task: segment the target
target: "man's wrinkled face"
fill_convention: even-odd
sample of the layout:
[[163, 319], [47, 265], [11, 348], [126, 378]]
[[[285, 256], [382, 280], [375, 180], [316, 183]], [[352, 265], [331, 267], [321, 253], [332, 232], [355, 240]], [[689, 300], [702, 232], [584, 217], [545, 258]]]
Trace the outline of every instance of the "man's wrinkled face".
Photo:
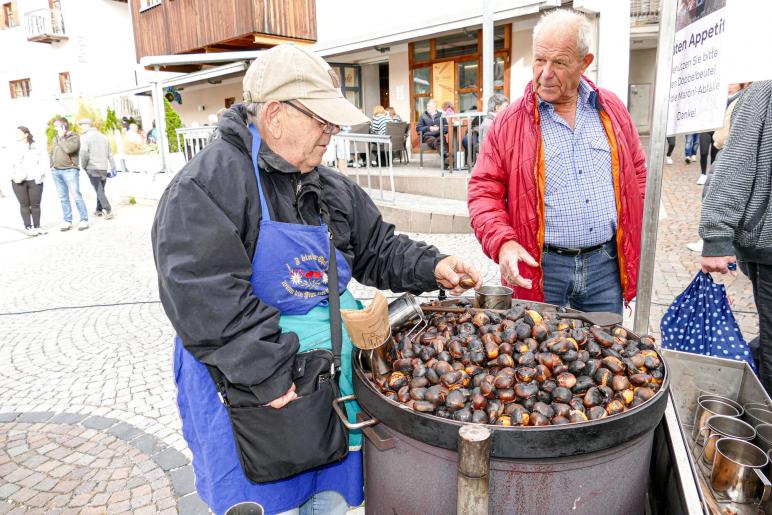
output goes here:
[[307, 172], [312, 170], [321, 163], [323, 155], [330, 142], [332, 134], [325, 133], [325, 126], [317, 120], [295, 109], [291, 106], [285, 104], [283, 105], [286, 130], [282, 132], [287, 144], [282, 146], [294, 155], [290, 158], [283, 156], [287, 161], [295, 165], [302, 172]]
[[579, 83], [582, 75], [593, 59], [593, 54], [588, 54], [582, 58], [579, 54], [576, 44], [576, 38], [572, 31], [563, 34], [548, 30], [540, 34], [534, 45], [533, 72], [533, 82], [535, 90], [542, 100], [552, 103], [567, 102], [576, 96]]

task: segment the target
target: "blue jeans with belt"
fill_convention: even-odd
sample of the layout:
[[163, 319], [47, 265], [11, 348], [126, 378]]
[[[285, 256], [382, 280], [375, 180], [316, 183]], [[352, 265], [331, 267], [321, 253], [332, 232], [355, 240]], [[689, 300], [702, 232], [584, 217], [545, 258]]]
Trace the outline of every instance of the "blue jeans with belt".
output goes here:
[[566, 306], [583, 311], [607, 311], [622, 314], [623, 309], [619, 265], [615, 240], [613, 239], [596, 250], [575, 256], [563, 255], [545, 249], [542, 256], [545, 302], [561, 306]]

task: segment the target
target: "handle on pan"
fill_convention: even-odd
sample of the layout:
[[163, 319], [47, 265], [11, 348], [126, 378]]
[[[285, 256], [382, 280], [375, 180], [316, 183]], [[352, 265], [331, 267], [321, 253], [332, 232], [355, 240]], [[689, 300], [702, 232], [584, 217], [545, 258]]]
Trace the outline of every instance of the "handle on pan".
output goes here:
[[361, 429], [378, 423], [379, 421], [373, 418], [359, 423], [350, 423], [344, 411], [340, 405], [343, 401], [356, 400], [356, 395], [348, 395], [346, 396], [340, 397], [333, 400], [332, 406], [345, 427], [350, 430]]

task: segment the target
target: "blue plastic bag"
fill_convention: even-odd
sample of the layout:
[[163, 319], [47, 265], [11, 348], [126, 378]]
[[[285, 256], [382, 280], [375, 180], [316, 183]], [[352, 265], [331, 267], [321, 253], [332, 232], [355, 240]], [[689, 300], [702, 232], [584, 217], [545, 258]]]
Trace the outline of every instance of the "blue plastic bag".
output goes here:
[[663, 348], [748, 362], [752, 369], [757, 370], [749, 347], [745, 341], [731, 310], [724, 286], [713, 282], [711, 275], [700, 271], [687, 288], [672, 303], [663, 317], [660, 326]]

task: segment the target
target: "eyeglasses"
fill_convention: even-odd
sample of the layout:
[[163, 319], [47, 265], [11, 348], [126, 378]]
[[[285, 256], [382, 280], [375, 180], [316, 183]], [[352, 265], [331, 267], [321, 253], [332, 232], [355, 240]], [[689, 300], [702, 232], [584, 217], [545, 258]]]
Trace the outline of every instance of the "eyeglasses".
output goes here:
[[290, 101], [284, 101], [282, 102], [292, 107], [298, 111], [322, 125], [324, 134], [334, 134], [340, 131], [340, 126], [333, 124], [322, 119], [317, 116], [311, 112]]

